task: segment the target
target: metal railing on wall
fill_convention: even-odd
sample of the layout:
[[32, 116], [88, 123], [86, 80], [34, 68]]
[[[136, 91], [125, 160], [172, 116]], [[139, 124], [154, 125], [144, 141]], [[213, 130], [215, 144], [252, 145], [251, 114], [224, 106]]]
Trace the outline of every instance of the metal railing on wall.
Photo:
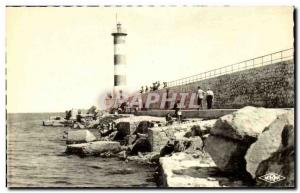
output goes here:
[[269, 54], [261, 56], [230, 65], [215, 69], [202, 73], [195, 75], [179, 79], [173, 81], [167, 82], [167, 87], [172, 87], [191, 83], [199, 81], [206, 79], [215, 77], [240, 71], [248, 69], [250, 69], [263, 66], [285, 61], [290, 60], [294, 58], [294, 50], [295, 49], [291, 48]]

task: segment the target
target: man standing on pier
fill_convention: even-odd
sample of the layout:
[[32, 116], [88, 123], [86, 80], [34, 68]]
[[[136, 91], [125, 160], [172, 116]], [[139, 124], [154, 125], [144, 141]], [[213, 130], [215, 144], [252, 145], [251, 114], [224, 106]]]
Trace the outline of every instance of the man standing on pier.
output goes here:
[[199, 107], [198, 110], [200, 110], [200, 106], [202, 110], [203, 109], [202, 102], [202, 101], [204, 97], [204, 93], [206, 93], [199, 87], [201, 86], [198, 86], [197, 95], [198, 96], [197, 99], [197, 103]]
[[206, 93], [207, 107], [207, 109], [211, 109], [212, 108], [212, 104], [214, 96], [214, 94], [212, 90], [211, 91], [209, 87]]

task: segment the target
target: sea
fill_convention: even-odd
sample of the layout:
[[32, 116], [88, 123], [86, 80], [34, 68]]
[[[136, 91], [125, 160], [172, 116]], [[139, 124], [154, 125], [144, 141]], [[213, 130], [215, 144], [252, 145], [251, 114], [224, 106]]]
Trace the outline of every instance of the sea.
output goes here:
[[6, 142], [7, 146], [6, 165], [7, 186], [12, 188], [15, 187], [24, 188], [29, 187], [42, 188], [53, 187], [51, 188], [70, 187], [101, 187], [106, 188], [129, 187], [137, 188], [140, 187], [157, 187], [154, 179], [155, 167], [145, 164], [130, 161], [128, 162], [122, 161], [117, 158], [85, 157], [79, 157], [75, 155], [66, 155], [64, 152], [66, 148], [66, 144], [63, 138], [64, 131], [69, 129], [66, 127], [48, 127], [42, 126], [42, 121], [49, 119], [50, 116], [59, 115], [56, 113], [18, 113], [16, 114], [7, 114], [7, 132]]

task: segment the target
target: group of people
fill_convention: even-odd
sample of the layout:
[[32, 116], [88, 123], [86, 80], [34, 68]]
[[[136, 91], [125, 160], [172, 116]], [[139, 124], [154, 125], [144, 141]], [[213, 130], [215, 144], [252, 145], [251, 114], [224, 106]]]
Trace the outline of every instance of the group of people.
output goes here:
[[[161, 85], [160, 81], [155, 81], [157, 82], [152, 83], [152, 87], [151, 85], [149, 90], [148, 86], [142, 86], [140, 90], [140, 93], [145, 93], [149, 91], [155, 91], [160, 89]], [[167, 86], [167, 82], [163, 82], [163, 88], [166, 88]]]
[[200, 86], [198, 86], [197, 95], [197, 105], [199, 106], [198, 110], [203, 109], [203, 105], [202, 101], [203, 101], [205, 95], [206, 95], [207, 109], [211, 109], [212, 107], [214, 96], [214, 95], [213, 91], [209, 88], [208, 89], [206, 92], [202, 90]]

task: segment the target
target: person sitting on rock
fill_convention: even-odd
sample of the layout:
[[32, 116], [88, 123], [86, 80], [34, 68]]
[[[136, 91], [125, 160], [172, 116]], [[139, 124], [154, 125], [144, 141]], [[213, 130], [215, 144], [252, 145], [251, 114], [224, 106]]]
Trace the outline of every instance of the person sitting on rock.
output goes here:
[[173, 121], [172, 117], [170, 113], [168, 113], [165, 117], [166, 121], [166, 125], [172, 125]]

